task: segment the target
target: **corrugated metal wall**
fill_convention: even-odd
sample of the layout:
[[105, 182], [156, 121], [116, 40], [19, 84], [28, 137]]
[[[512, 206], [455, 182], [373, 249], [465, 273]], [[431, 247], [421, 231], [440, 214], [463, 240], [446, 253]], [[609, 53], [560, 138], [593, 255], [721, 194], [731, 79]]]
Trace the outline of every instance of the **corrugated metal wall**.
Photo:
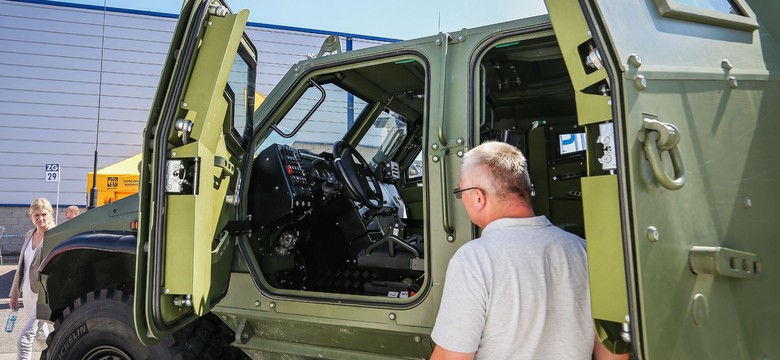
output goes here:
[[[55, 203], [58, 183], [44, 181], [44, 163], [61, 163], [60, 207], [73, 204], [82, 206], [86, 204], [86, 174], [92, 170], [96, 136], [99, 136], [99, 169], [140, 152], [142, 132], [176, 20], [174, 15], [143, 12], [109, 8], [106, 12], [97, 7], [44, 1], [20, 1], [0, 0], [0, 206], [28, 205], [34, 197], [45, 196]], [[266, 95], [291, 65], [302, 59], [309, 53], [317, 53], [327, 32], [250, 23], [247, 33], [258, 48], [257, 90]], [[353, 50], [385, 43], [392, 40], [350, 34]]]

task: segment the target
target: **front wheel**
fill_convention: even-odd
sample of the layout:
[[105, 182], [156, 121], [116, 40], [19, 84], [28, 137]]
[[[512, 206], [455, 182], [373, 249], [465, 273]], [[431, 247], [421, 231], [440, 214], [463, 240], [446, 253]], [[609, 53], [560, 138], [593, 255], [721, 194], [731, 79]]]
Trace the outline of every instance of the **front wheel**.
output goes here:
[[133, 324], [133, 292], [116, 289], [102, 289], [82, 296], [69, 306], [55, 322], [54, 329], [47, 340], [48, 347], [43, 352], [41, 359], [54, 360], [99, 360], [110, 359], [114, 360], [167, 359], [184, 359], [185, 347], [176, 345], [171, 336], [150, 347], [143, 345], [136, 335]]

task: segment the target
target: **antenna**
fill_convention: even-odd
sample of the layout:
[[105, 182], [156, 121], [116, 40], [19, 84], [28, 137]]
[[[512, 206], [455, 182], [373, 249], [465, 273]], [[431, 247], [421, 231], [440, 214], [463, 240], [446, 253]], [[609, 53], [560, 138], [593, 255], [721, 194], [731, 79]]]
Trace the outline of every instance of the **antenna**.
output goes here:
[[97, 171], [98, 153], [100, 120], [102, 93], [102, 78], [104, 54], [105, 33], [106, 11], [106, 0], [104, 0], [104, 4], [102, 24], [101, 43], [99, 71], [99, 83], [98, 104], [97, 111], [96, 132], [96, 136], [94, 156], [93, 166], [92, 187], [90, 190], [89, 199], [89, 203], [86, 209], [91, 209], [96, 208], [98, 192], [96, 181], [97, 177]]

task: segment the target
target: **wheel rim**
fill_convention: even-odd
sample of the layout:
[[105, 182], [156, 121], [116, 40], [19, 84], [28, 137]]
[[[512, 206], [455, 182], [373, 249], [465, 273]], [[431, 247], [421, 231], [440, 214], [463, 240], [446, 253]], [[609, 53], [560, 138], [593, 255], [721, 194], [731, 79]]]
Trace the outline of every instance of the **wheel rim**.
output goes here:
[[84, 360], [134, 360], [122, 350], [114, 346], [108, 345], [103, 345], [97, 347], [93, 349], [82, 358]]

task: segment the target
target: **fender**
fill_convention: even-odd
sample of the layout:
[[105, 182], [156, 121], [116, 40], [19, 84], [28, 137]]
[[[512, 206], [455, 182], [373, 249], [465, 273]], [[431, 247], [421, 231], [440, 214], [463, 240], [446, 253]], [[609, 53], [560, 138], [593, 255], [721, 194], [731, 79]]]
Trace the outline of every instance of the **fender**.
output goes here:
[[135, 231], [89, 231], [74, 236], [57, 245], [46, 255], [40, 266], [40, 293], [37, 310], [39, 319], [56, 320], [57, 316], [75, 300], [83, 295], [95, 290], [128, 284], [132, 286], [134, 279], [136, 246], [137, 240]]

